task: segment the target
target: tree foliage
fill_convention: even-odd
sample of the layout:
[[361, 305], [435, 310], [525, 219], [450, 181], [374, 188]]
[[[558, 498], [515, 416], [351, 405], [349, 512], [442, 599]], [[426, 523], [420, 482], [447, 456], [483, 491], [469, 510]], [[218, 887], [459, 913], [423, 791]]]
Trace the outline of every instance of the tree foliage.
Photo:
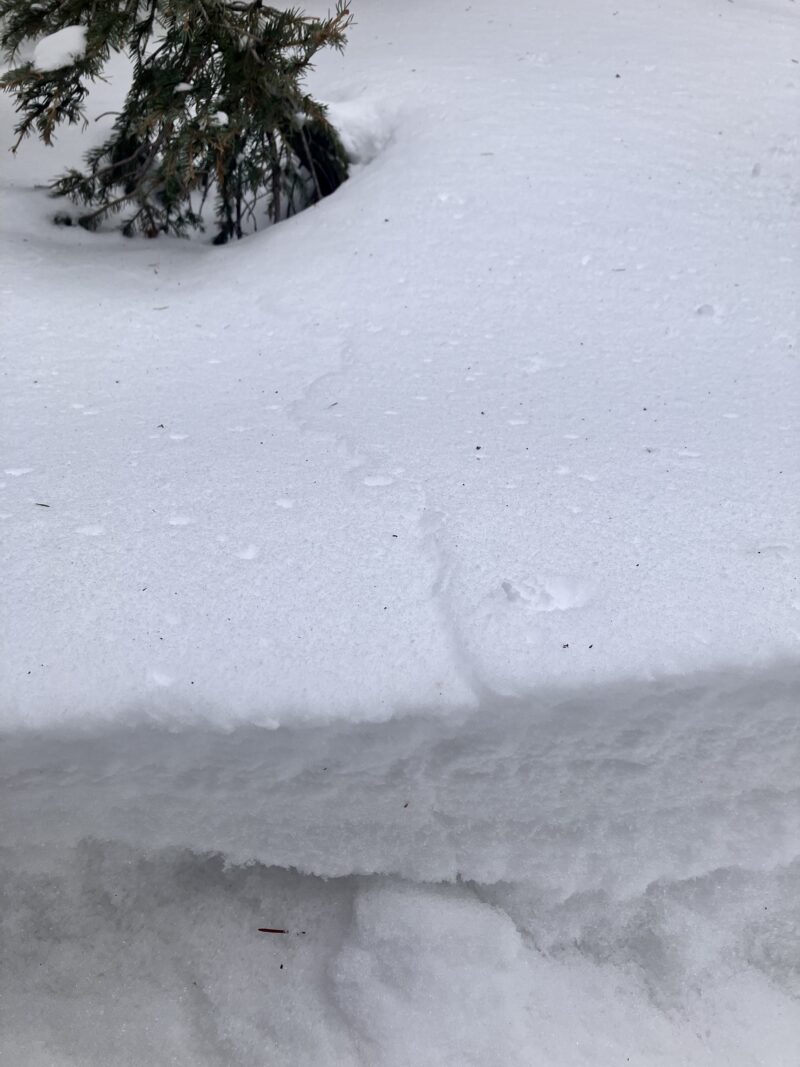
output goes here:
[[[107, 139], [87, 152], [84, 170], [71, 170], [52, 182], [53, 193], [70, 197], [84, 209], [78, 221], [90, 230], [117, 213], [124, 233], [183, 233], [202, 224], [203, 207], [210, 196], [215, 203], [218, 243], [240, 236], [265, 216], [275, 222], [332, 191], [348, 176], [343, 147], [321, 104], [304, 91], [303, 81], [316, 53], [327, 46], [342, 50], [351, 16], [340, 0], [333, 14], [318, 20], [294, 10], [280, 10], [253, 0], [0, 0], [0, 47], [15, 66], [0, 83], [15, 96], [18, 115], [15, 150], [26, 136], [34, 133], [49, 145], [60, 123], [86, 123], [84, 107], [91, 83], [101, 78], [112, 51], [127, 52], [132, 62], [132, 83]], [[21, 48], [68, 27], [85, 28], [85, 51], [54, 71], [38, 69], [32, 61], [20, 62]]]

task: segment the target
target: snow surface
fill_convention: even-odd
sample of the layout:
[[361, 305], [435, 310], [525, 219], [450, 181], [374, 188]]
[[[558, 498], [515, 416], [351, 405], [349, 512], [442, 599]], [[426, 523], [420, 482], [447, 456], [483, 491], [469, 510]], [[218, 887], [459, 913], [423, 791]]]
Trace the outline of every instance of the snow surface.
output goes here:
[[[63, 131], [55, 154], [31, 143], [2, 163], [3, 386], [0, 731], [2, 945], [0, 1061], [39, 1064], [210, 1064], [743, 1065], [795, 1066], [800, 1045], [800, 671], [796, 189], [800, 28], [790, 0], [521, 3], [360, 0], [346, 55], [325, 57], [313, 79], [357, 166], [337, 195], [283, 225], [219, 250], [199, 242], [137, 241], [50, 226], [54, 204], [34, 188], [83, 151], [77, 131]], [[92, 98], [92, 116], [107, 113], [125, 83], [122, 64]]]
[[43, 72], [53, 71], [70, 65], [84, 56], [86, 45], [86, 28], [78, 25], [66, 27], [42, 39], [36, 43], [33, 53], [32, 60], [33, 66]]

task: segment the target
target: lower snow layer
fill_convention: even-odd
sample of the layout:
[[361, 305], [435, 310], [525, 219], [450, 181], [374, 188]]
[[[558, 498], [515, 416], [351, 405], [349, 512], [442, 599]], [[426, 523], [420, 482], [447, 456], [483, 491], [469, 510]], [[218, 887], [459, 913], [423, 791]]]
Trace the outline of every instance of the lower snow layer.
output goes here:
[[[45, 868], [41, 856], [15, 854], [3, 860], [4, 908], [13, 911], [14, 923], [4, 942], [15, 963], [0, 979], [4, 1014], [2, 1059], [29, 1067], [138, 1067], [142, 1064], [224, 1067], [328, 1067], [613, 1067], [628, 1063], [654, 1067], [795, 1067], [800, 1034], [796, 995], [797, 868], [775, 873], [729, 871], [664, 885], [612, 909], [602, 901], [579, 901], [561, 913], [545, 916], [504, 887], [417, 885], [391, 879], [354, 877], [329, 881], [259, 866], [227, 868], [221, 859], [173, 849], [151, 853], [93, 841], [72, 852], [53, 851]], [[257, 928], [285, 923], [287, 934], [261, 934]]]
[[644, 687], [551, 694], [535, 706], [508, 702], [463, 719], [413, 717], [384, 724], [165, 733], [154, 727], [7, 738], [0, 750], [4, 846], [0, 853], [4, 966], [0, 987], [5, 1019], [0, 1049], [11, 1064], [90, 1066], [143, 1064], [434, 1067], [611, 1067], [628, 1062], [654, 1067], [794, 1067], [800, 1040], [800, 969], [796, 949], [800, 915], [799, 675], [792, 667], [758, 674], [702, 676]]

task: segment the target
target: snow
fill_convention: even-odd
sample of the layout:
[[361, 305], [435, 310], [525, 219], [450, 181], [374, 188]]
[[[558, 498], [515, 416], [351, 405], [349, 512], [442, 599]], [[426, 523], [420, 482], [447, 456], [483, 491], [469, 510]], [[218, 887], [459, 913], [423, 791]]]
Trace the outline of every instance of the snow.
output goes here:
[[[63, 130], [55, 154], [30, 143], [2, 163], [4, 374], [0, 490], [4, 581], [0, 627], [3, 945], [1, 1060], [39, 1064], [547, 1065], [795, 1065], [800, 1036], [800, 913], [800, 593], [797, 589], [800, 482], [796, 328], [797, 14], [787, 0], [597, 2], [404, 5], [361, 0], [346, 54], [321, 59], [313, 82], [355, 163], [350, 181], [314, 209], [234, 245], [138, 240], [52, 227], [53, 203], [34, 188], [84, 151], [78, 131]], [[110, 111], [124, 82], [124, 64], [92, 97], [90, 118]]]
[[86, 27], [75, 25], [66, 27], [38, 41], [34, 49], [32, 59], [33, 66], [37, 69], [44, 72], [54, 71], [71, 65], [82, 58], [85, 52], [86, 44]]

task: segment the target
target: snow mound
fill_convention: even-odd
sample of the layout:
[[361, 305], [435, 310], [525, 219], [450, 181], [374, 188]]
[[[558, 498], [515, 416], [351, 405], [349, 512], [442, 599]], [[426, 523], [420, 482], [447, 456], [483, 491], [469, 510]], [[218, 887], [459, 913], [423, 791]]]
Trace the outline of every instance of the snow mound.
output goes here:
[[34, 67], [43, 72], [54, 71], [72, 64], [84, 56], [86, 45], [86, 27], [78, 25], [66, 27], [38, 41], [33, 51], [32, 62]]
[[367, 164], [377, 157], [391, 139], [396, 120], [383, 102], [363, 97], [331, 102], [326, 105], [327, 116], [338, 132], [350, 161], [355, 164]]

